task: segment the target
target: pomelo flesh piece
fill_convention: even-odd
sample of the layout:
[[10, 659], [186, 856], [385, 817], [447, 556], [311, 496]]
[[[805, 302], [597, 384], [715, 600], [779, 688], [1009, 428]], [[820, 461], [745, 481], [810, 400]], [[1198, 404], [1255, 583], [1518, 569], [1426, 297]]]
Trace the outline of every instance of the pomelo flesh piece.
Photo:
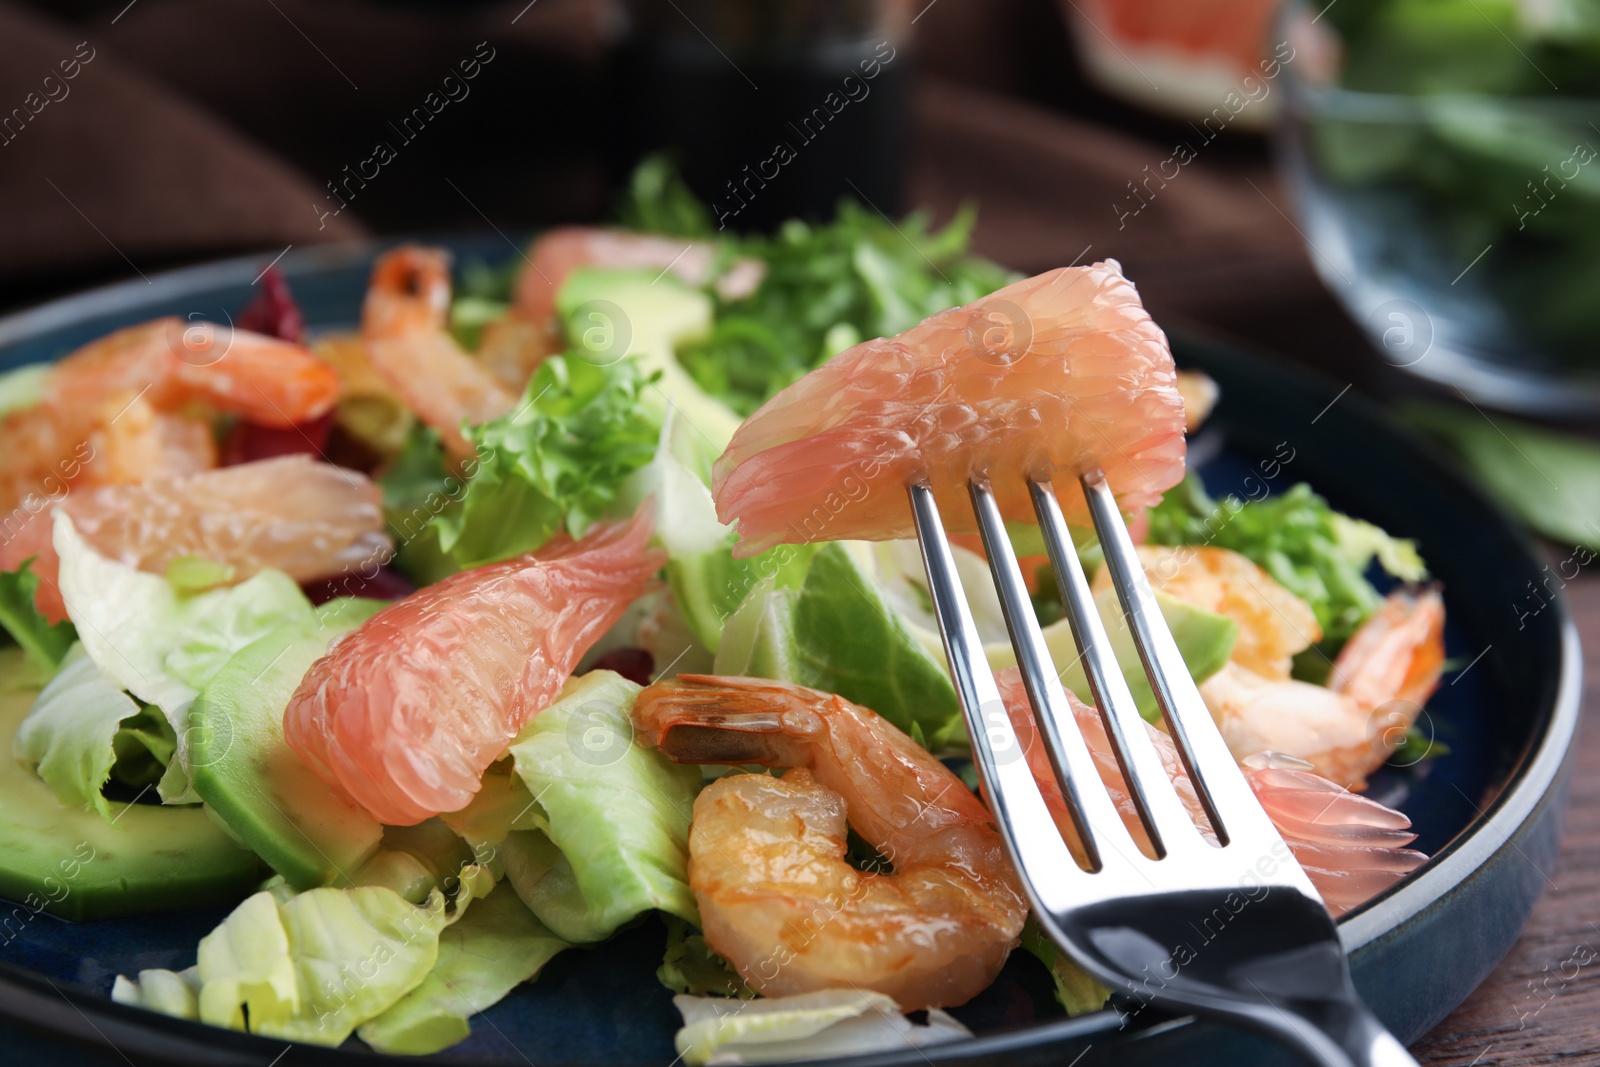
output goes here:
[[950, 533], [977, 529], [965, 486], [971, 476], [987, 474], [1005, 519], [1035, 523], [1025, 478], [1051, 476], [1068, 521], [1088, 522], [1086, 504], [1075, 479], [1093, 467], [1101, 468], [1125, 512], [1152, 505], [1184, 476], [1184, 408], [1168, 343], [1113, 259], [1085, 267], [1063, 268], [1013, 283], [971, 304], [941, 312], [894, 338], [868, 341], [842, 353], [776, 395], [744, 422], [715, 466], [713, 488], [719, 519], [738, 526], [737, 556], [753, 555], [780, 543], [911, 538], [915, 533], [905, 487], [923, 477], [931, 484]]
[[575, 543], [564, 539], [534, 553], [453, 575], [385, 609], [339, 642], [310, 669], [285, 711], [285, 735], [291, 747], [323, 778], [388, 825], [410, 825], [464, 807], [477, 791], [484, 772], [533, 716], [554, 701], [581, 656], [647, 588], [666, 560], [662, 551], [646, 547], [654, 525], [647, 507], [625, 525], [600, 526]]

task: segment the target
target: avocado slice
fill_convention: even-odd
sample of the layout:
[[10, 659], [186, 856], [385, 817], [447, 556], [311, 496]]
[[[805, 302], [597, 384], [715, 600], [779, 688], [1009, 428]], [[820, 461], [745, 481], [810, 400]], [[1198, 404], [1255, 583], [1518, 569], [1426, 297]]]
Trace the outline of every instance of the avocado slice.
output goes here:
[[688, 287], [672, 275], [639, 271], [586, 268], [574, 271], [557, 292], [556, 305], [567, 335], [570, 350], [603, 365], [624, 357], [634, 358], [646, 373], [660, 372], [662, 378], [644, 393], [644, 400], [655, 415], [664, 419], [669, 405], [679, 412], [673, 427], [674, 455], [700, 458], [702, 480], [709, 481], [709, 465], [726, 446], [742, 421], [736, 412], [705, 392], [676, 359], [676, 347], [709, 335], [713, 322], [712, 304], [707, 294]]
[[[106, 919], [125, 915], [180, 910], [230, 903], [249, 893], [265, 874], [257, 856], [242, 848], [197, 807], [110, 803], [109, 820], [81, 807], [62, 805], [44, 782], [13, 759], [0, 759], [0, 895], [21, 905], [0, 915], [0, 939], [9, 940], [39, 909], [70, 920]], [[9, 742], [32, 705], [37, 690], [0, 687], [0, 734]], [[16, 678], [27, 669], [20, 649], [0, 650], [0, 679]]]
[[366, 811], [333, 790], [289, 748], [283, 734], [283, 713], [301, 680], [336, 637], [352, 629], [386, 605], [378, 601], [345, 600], [325, 605], [315, 621], [286, 623], [233, 655], [200, 694], [190, 711], [190, 777], [195, 790], [225, 826], [298, 890], [350, 881], [379, 848], [384, 829]]

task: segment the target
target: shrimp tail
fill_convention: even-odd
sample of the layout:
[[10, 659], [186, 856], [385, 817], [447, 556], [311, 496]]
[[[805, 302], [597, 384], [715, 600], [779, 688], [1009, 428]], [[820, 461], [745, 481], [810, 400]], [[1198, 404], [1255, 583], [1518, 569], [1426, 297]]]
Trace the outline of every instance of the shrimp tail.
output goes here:
[[838, 698], [820, 691], [749, 677], [684, 674], [652, 684], [636, 704], [634, 715], [641, 741], [679, 763], [784, 766], [791, 752], [783, 737], [798, 726], [805, 733], [815, 733], [818, 726], [801, 721], [807, 716], [815, 718], [823, 704]]
[[1364, 707], [1375, 708], [1391, 701], [1401, 701], [1420, 708], [1437, 688], [1445, 660], [1443, 629], [1445, 616], [1441, 587], [1436, 583], [1427, 586], [1397, 590], [1389, 595], [1373, 615], [1352, 635], [1336, 659], [1329, 681], [1329, 689], [1350, 696]]

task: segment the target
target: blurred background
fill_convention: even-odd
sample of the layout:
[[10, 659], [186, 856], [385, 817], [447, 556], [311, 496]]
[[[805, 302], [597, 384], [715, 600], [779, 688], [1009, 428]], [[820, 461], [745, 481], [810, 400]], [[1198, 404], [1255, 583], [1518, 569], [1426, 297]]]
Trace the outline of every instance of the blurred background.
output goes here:
[[1594, 0], [1348, 0], [1278, 11], [1271, 0], [466, 0], [261, 0], [0, 0], [0, 305], [16, 307], [100, 281], [212, 257], [377, 234], [498, 226], [510, 233], [557, 221], [606, 219], [629, 167], [649, 149], [668, 147], [722, 226], [766, 230], [790, 215], [827, 218], [842, 195], [893, 216], [918, 206], [942, 222], [965, 201], [980, 206], [975, 249], [1023, 272], [1111, 256], [1121, 260], [1159, 319], [1187, 319], [1306, 361], [1366, 392], [1390, 393], [1420, 375], [1496, 407], [1587, 420], [1600, 410], [1595, 334], [1600, 277], [1600, 112], [1600, 5]]
[[[97, 282], [213, 257], [365, 235], [498, 226], [510, 234], [555, 221], [605, 219], [629, 162], [650, 145], [675, 144], [690, 182], [710, 201], [737, 208], [726, 184], [759, 172], [782, 141], [797, 153], [727, 224], [763, 228], [793, 212], [826, 213], [841, 192], [894, 215], [915, 206], [944, 221], [966, 200], [979, 205], [975, 250], [1023, 272], [1116, 256], [1159, 318], [1183, 317], [1310, 361], [1360, 388], [1377, 389], [1387, 369], [1318, 281], [1264, 132], [1285, 94], [1283, 78], [1261, 75], [1271, 4], [1081, 0], [737, 1], [729, 0], [548, 0], [445, 4], [310, 0], [0, 0], [0, 117], [35, 94], [46, 103], [23, 127], [0, 127], [0, 303], [16, 307]], [[461, 88], [429, 122], [403, 124], [453, 74]], [[1223, 99], [1254, 69], [1258, 97], [1231, 115]], [[846, 103], [825, 129], [802, 122], [833, 92]], [[483, 41], [493, 56], [470, 82], [458, 77]], [[69, 82], [60, 62], [93, 54]], [[1174, 163], [1178, 144], [1192, 145], [1195, 159]], [[394, 150], [381, 167], [373, 157], [379, 143]], [[864, 79], [860, 63], [877, 60], [877, 76]]]

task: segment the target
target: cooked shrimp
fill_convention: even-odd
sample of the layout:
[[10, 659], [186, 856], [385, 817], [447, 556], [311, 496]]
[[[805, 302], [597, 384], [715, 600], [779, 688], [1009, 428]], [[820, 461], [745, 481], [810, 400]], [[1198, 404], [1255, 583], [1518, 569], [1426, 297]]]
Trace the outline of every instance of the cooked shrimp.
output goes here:
[[[1253, 791], [1336, 917], [1384, 890], [1425, 861], [1425, 855], [1405, 848], [1414, 838], [1407, 817], [1311, 773], [1295, 760], [1254, 759], [1242, 769]], [[1029, 765], [1059, 828], [1081, 860], [1081, 849], [1029, 705], [1019, 671], [1014, 666], [997, 673], [1001, 693]], [[1102, 779], [1132, 837], [1145, 848], [1148, 842], [1098, 711], [1063, 690]], [[1147, 731], [1180, 799], [1207, 838], [1214, 842], [1197, 795], [1171, 739], [1159, 729], [1147, 725]]]
[[56, 364], [48, 379], [46, 400], [64, 406], [95, 405], [117, 394], [140, 394], [157, 410], [172, 411], [194, 401], [263, 425], [287, 428], [325, 414], [339, 398], [339, 382], [335, 372], [303, 346], [243, 330], [173, 317], [123, 329], [82, 347]]
[[339, 398], [337, 373], [303, 347], [245, 331], [169, 317], [117, 331], [66, 356], [49, 371], [41, 403], [8, 415], [0, 424], [0, 506], [11, 511], [32, 494], [56, 495], [55, 485], [86, 479], [93, 484], [121, 484], [164, 473], [188, 473], [216, 465], [208, 426], [177, 413], [197, 403], [267, 426], [290, 427], [325, 414]]
[[[947, 768], [880, 716], [839, 697], [786, 683], [747, 678], [685, 675], [647, 687], [633, 708], [641, 740], [680, 762], [746, 764], [794, 768], [780, 778], [752, 773], [719, 779], [699, 794], [690, 831], [689, 871], [708, 943], [764, 995], [779, 995], [850, 986], [886, 993], [907, 1010], [962, 1004], [990, 984], [1015, 944], [1028, 909], [989, 812]], [[861, 872], [846, 860], [847, 824], [887, 858], [893, 873]]]
[[[690, 286], [699, 287], [711, 282], [718, 263], [717, 249], [709, 243], [642, 233], [585, 227], [562, 227], [550, 230], [537, 239], [530, 250], [528, 265], [518, 280], [514, 306], [519, 317], [543, 323], [554, 314], [556, 293], [574, 270], [590, 266], [609, 268], [651, 268], [671, 272]], [[736, 260], [715, 282], [718, 293], [726, 300], [738, 300], [756, 291], [765, 274], [764, 263], [749, 258]]]
[[1405, 737], [1429, 695], [1436, 689], [1444, 658], [1443, 637], [1444, 609], [1439, 591], [1430, 589], [1392, 593], [1378, 610], [1352, 637], [1335, 661], [1328, 688], [1291, 679], [1264, 677], [1235, 661], [1201, 684], [1200, 691], [1231, 750], [1240, 759], [1259, 753], [1276, 753], [1306, 761], [1321, 775], [1349, 788], [1363, 789], [1366, 775], [1384, 762]]
[[460, 347], [445, 327], [450, 297], [449, 260], [444, 251], [406, 245], [378, 258], [363, 308], [362, 333], [370, 363], [424, 422], [439, 433], [448, 453], [459, 461], [473, 451], [460, 430], [464, 423], [483, 423], [511, 412], [517, 398]]
[[[1234, 551], [1212, 547], [1146, 545], [1137, 551], [1152, 586], [1178, 599], [1234, 619], [1239, 624], [1239, 635], [1230, 659], [1259, 676], [1270, 679], [1288, 679], [1293, 656], [1323, 637], [1312, 608], [1249, 559]], [[1102, 567], [1093, 585], [1097, 594], [1110, 586], [1110, 574]]]

